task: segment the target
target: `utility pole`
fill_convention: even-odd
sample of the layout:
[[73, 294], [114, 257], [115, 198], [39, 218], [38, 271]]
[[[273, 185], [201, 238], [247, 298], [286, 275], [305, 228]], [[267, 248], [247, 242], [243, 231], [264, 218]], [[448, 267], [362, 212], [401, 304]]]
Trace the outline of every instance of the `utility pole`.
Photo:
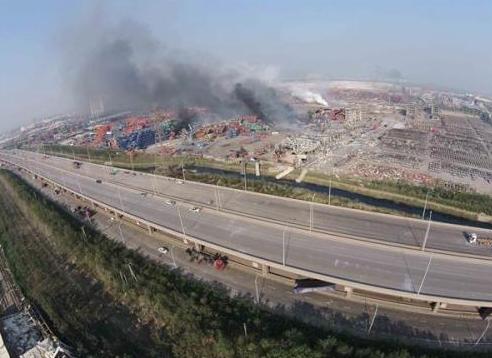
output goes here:
[[89, 147], [86, 145], [87, 154], [89, 162], [91, 163], [91, 159], [89, 151]]
[[310, 222], [309, 227], [310, 231], [312, 231], [313, 223], [313, 202], [316, 194], [314, 193], [312, 197], [311, 203], [310, 206]]
[[133, 155], [133, 151], [134, 150], [130, 151], [130, 159], [132, 171], [134, 171]]
[[156, 165], [157, 167], [156, 160], [156, 154], [154, 152], [154, 162], [153, 179], [153, 185], [154, 195], [156, 195], [156, 173], [155, 175], [156, 169]]
[[67, 189], [65, 188], [68, 188], [66, 184], [65, 178], [63, 175], [61, 178], [63, 186], [64, 186], [65, 190]]
[[217, 196], [219, 204], [219, 208], [220, 210], [223, 205], [222, 202], [222, 199], [220, 195], [220, 189], [218, 183], [216, 187], [217, 191]]
[[118, 226], [121, 240], [123, 242], [125, 242], [125, 237], [124, 239], [123, 233], [121, 227], [121, 221], [120, 221]]
[[254, 280], [255, 285], [256, 301], [257, 304], [261, 303], [260, 302], [259, 290], [258, 285], [258, 273], [255, 277], [255, 282]]
[[219, 211], [220, 211], [219, 195], [218, 190], [218, 186], [216, 186], [214, 193], [215, 194], [216, 206], [216, 210]]
[[425, 199], [425, 202], [422, 214], [422, 219], [424, 219], [425, 218], [425, 214], [427, 207], [429, 192], [431, 191], [427, 191]]
[[184, 160], [182, 160], [181, 165], [182, 173], [183, 181], [187, 180], [185, 178], [184, 162]]
[[156, 195], [156, 188], [155, 177], [155, 173], [152, 178], [152, 183], [153, 193], [155, 197]]
[[[87, 177], [88, 175], [89, 177], [89, 169], [87, 164], [86, 164], [84, 165], [83, 166]], [[82, 154], [79, 155], [82, 156]]]
[[125, 212], [126, 212], [125, 207], [124, 207], [122, 199], [120, 189], [118, 185], [118, 193], [121, 209]]
[[180, 223], [182, 230], [183, 235], [183, 239], [186, 240], [186, 235], [183, 222], [181, 214], [179, 208], [179, 204], [176, 204], [177, 211], [180, 222]]
[[331, 193], [332, 183], [332, 179], [330, 179], [329, 184], [329, 191], [328, 195], [329, 193], [328, 200], [328, 205], [331, 205]]
[[377, 315], [378, 309], [378, 304], [376, 304], [376, 306], [374, 314], [370, 323], [370, 325], [368, 329], [368, 333], [369, 335], [371, 331]]
[[83, 234], [85, 241], [87, 240], [87, 237], [84, 226], [81, 226], [81, 230]]
[[427, 242], [430, 229], [431, 222], [432, 216], [432, 209], [429, 214], [430, 214], [429, 217], [428, 223], [425, 235], [424, 240], [422, 247], [422, 251], [425, 251], [426, 244]]
[[80, 180], [78, 179], [77, 181], [79, 192], [81, 195], [84, 195], [82, 191], [81, 185], [80, 184]]
[[128, 264], [129, 270], [131, 274], [135, 281], [137, 281], [137, 278], [131, 266], [131, 264]]
[[172, 246], [170, 250], [171, 256], [173, 263], [174, 268], [177, 268], [177, 265], [175, 260], [174, 251], [174, 246]]
[[483, 338], [488, 330], [490, 325], [490, 319], [487, 319], [487, 324], [481, 335], [479, 337], [474, 344], [475, 345], [479, 344], [479, 343]]
[[[108, 152], [109, 162], [111, 167], [113, 166], [112, 164], [112, 160], [110, 152], [110, 150], [108, 147]], [[111, 171], [111, 170], [108, 166], [108, 173], [112, 172]]]
[[246, 162], [243, 162], [244, 179], [244, 190], [247, 191], [247, 177], [246, 166]]
[[427, 275], [431, 264], [432, 258], [433, 257], [431, 253], [429, 260], [426, 270], [423, 277], [417, 293], [417, 295], [419, 295], [421, 291], [424, 284], [425, 279]]
[[286, 265], [286, 261], [285, 238], [285, 230], [283, 230], [282, 241], [283, 245], [282, 246], [282, 263], [284, 267]]

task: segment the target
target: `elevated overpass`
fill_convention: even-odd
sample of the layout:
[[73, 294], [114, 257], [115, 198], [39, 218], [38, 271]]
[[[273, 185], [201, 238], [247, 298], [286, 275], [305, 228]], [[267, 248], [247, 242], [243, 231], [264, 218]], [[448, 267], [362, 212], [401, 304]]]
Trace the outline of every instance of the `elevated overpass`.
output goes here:
[[[138, 174], [126, 174], [121, 183], [116, 182], [106, 167], [84, 163], [80, 170], [70, 169], [70, 161], [58, 158], [42, 159], [36, 154], [17, 154], [1, 152], [0, 159], [35, 174], [54, 185], [64, 188], [107, 210], [111, 210], [148, 227], [149, 231], [158, 230], [174, 234], [189, 242], [194, 242], [242, 259], [262, 265], [265, 271], [275, 269], [303, 276], [316, 278], [343, 286], [349, 294], [353, 289], [433, 303], [438, 306], [448, 304], [481, 307], [492, 307], [492, 270], [492, 261], [486, 258], [465, 257], [439, 252], [429, 252], [410, 247], [390, 245], [374, 242], [356, 240], [332, 233], [323, 232], [322, 221], [317, 230], [309, 231], [309, 227], [295, 224], [298, 216], [292, 217], [284, 223], [279, 217], [269, 220], [261, 220], [256, 217], [262, 212], [271, 210], [276, 206], [264, 207], [267, 196], [241, 192], [242, 196], [236, 197], [225, 189], [220, 189], [218, 198], [214, 186], [204, 189], [204, 199], [200, 197], [200, 189], [207, 186], [188, 182], [180, 184], [174, 180]], [[425, 224], [419, 220], [399, 218], [356, 211], [357, 215], [369, 214], [361, 218], [369, 224], [359, 223], [358, 216], [353, 216], [345, 208], [334, 214], [333, 208], [314, 204], [317, 215], [348, 216], [354, 226], [363, 226], [357, 233], [367, 231], [372, 235], [378, 235], [365, 229], [381, 224], [372, 223], [372, 219], [382, 220], [392, 230], [413, 229], [424, 231]], [[142, 185], [145, 181], [149, 181], [155, 192], [169, 193], [178, 198], [178, 193], [183, 193], [184, 198], [175, 206], [166, 204], [165, 198], [158, 195], [142, 195], [142, 190], [136, 190], [133, 184]], [[258, 197], [256, 204], [260, 211], [254, 215], [239, 215], [223, 208], [225, 200], [240, 206], [243, 201], [252, 206], [254, 202], [248, 195]], [[205, 195], [214, 194], [216, 205], [210, 204], [197, 214], [189, 210], [193, 204], [185, 203], [191, 194], [191, 199], [210, 203]], [[289, 209], [279, 209], [285, 215], [291, 215], [289, 210], [300, 210], [295, 205], [300, 205], [311, 215], [311, 204], [301, 202], [291, 205], [291, 201], [276, 197], [274, 206], [286, 202]], [[446, 224], [436, 224], [436, 230], [443, 239], [449, 234], [458, 235], [464, 228]], [[435, 236], [429, 236], [429, 244]]]
[[[181, 181], [161, 176], [127, 170], [119, 170], [112, 176], [112, 170], [106, 166], [85, 162], [80, 169], [73, 169], [73, 160], [52, 156], [44, 159], [42, 154], [17, 150], [17, 155], [10, 155], [11, 160], [25, 161], [36, 168], [44, 168], [48, 170], [60, 170], [93, 179], [97, 178], [107, 182], [158, 195], [171, 199], [222, 211], [297, 228], [334, 235], [348, 239], [354, 239], [403, 247], [422, 249], [429, 223], [423, 220], [332, 206], [252, 192], [187, 181], [185, 185], [175, 185]], [[492, 250], [471, 245], [465, 239], [465, 232], [474, 232], [482, 236], [492, 236], [491, 230], [437, 222], [433, 221], [430, 228], [426, 245], [426, 250], [474, 256], [492, 256]]]

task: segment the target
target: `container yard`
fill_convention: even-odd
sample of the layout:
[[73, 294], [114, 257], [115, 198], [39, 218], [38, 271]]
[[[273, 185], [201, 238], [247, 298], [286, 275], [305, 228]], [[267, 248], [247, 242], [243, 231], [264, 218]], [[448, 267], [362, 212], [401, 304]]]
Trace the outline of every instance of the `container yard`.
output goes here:
[[226, 116], [215, 113], [205, 107], [159, 108], [146, 112], [126, 112], [90, 118], [58, 118], [22, 131], [19, 139], [32, 145], [55, 143], [100, 149], [109, 148], [127, 151], [145, 151], [163, 156], [184, 155], [204, 157], [221, 161], [237, 161], [243, 158], [260, 160], [281, 172], [287, 166], [299, 169], [296, 175], [312, 171], [343, 177], [403, 181], [416, 184], [435, 185], [458, 188], [464, 191], [492, 192], [492, 128], [490, 120], [491, 102], [478, 97], [386, 83], [348, 81], [314, 82], [287, 82], [280, 85], [278, 91], [297, 119], [286, 127], [281, 118], [273, 122], [259, 115], [245, 112]]

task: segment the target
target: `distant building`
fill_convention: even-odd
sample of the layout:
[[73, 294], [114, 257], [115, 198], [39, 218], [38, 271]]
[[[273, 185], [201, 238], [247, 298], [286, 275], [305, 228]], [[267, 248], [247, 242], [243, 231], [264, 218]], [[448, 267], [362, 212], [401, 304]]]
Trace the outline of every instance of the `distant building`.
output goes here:
[[104, 107], [104, 103], [102, 99], [103, 98], [100, 98], [96, 100], [93, 100], [89, 103], [90, 111], [91, 118], [97, 118], [103, 115], [105, 111]]
[[440, 112], [439, 106], [434, 101], [431, 105], [431, 117], [432, 119], [436, 119], [439, 118]]
[[409, 103], [406, 107], [406, 118], [411, 119], [415, 119], [416, 117], [417, 107], [415, 103]]

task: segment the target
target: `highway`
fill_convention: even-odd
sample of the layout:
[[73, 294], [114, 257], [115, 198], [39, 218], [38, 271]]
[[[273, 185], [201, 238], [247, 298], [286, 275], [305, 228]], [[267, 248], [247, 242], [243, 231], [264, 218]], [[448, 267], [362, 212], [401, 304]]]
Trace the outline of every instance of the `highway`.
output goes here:
[[[186, 274], [191, 274], [212, 283], [219, 282], [230, 288], [233, 294], [245, 294], [255, 298], [257, 287], [260, 300], [272, 308], [279, 304], [294, 308], [301, 302], [318, 307], [319, 311], [306, 310], [295, 311], [298, 318], [304, 320], [322, 315], [330, 325], [357, 333], [367, 334], [367, 323], [374, 313], [376, 303], [372, 301], [349, 301], [338, 295], [313, 294], [293, 295], [291, 284], [272, 276], [260, 276], [255, 272], [229, 265], [227, 271], [217, 271], [211, 266], [191, 262], [182, 245], [176, 246], [175, 241], [157, 233], [146, 235], [145, 231], [130, 223], [111, 221], [109, 213], [99, 210], [92, 218], [93, 223], [109, 238], [123, 243], [128, 247], [171, 267], [176, 266]], [[427, 342], [432, 342], [441, 347], [447, 343], [443, 337], [452, 337], [451, 344], [456, 345], [458, 339], [468, 339], [473, 343], [480, 336], [486, 323], [477, 317], [462, 316], [454, 317], [424, 313], [420, 310], [408, 311], [378, 305], [377, 318], [372, 330], [377, 336], [386, 335], [400, 335], [414, 337], [419, 336]], [[82, 204], [71, 195], [57, 195], [52, 188], [42, 188], [41, 183], [24, 174], [26, 180], [52, 199], [69, 208]], [[155, 249], [164, 245], [171, 250], [168, 254], [161, 254]], [[488, 338], [481, 341], [489, 340], [492, 334], [489, 332]]]
[[[197, 214], [189, 210], [192, 205], [179, 203], [175, 206], [166, 204], [164, 198], [152, 195], [144, 195], [139, 191], [105, 181], [98, 183], [92, 178], [49, 166], [41, 159], [31, 162], [10, 157], [11, 162], [15, 160], [21, 165], [25, 165], [34, 171], [85, 196], [119, 209], [140, 218], [172, 230], [194, 238], [274, 263], [282, 263], [283, 236], [285, 231], [285, 266], [326, 276], [327, 280], [348, 282], [363, 285], [369, 289], [383, 288], [423, 297], [430, 295], [439, 297], [481, 301], [492, 304], [492, 274], [492, 261], [465, 258], [362, 242], [354, 240], [341, 240], [325, 234], [290, 228], [280, 225], [206, 208]], [[168, 180], [167, 186], [185, 192], [196, 190], [195, 184], [188, 183], [180, 184]], [[101, 177], [103, 169], [99, 169]], [[85, 174], [90, 176], [90, 170]]]
[[[160, 194], [174, 199], [212, 208], [219, 206], [221, 210], [248, 216], [263, 220], [271, 220], [306, 229], [312, 228], [312, 230], [344, 237], [384, 242], [390, 244], [400, 244], [415, 247], [422, 247], [428, 222], [416, 219], [343, 208], [278, 197], [214, 186], [200, 183], [188, 182], [184, 185], [176, 185], [176, 181], [164, 177], [123, 170], [118, 170], [115, 175], [111, 175], [109, 168], [99, 165], [85, 162], [80, 169], [73, 169], [72, 160], [51, 156], [45, 159], [38, 153], [24, 151], [10, 158], [22, 161], [20, 154], [31, 160], [31, 164], [48, 169], [54, 167], [93, 178], [97, 178], [117, 184], [123, 184], [139, 190]], [[492, 256], [492, 249], [480, 247], [468, 244], [465, 238], [465, 232], [474, 232], [482, 236], [492, 237], [491, 230], [432, 222], [430, 227], [426, 248], [438, 250], [487, 256]]]

